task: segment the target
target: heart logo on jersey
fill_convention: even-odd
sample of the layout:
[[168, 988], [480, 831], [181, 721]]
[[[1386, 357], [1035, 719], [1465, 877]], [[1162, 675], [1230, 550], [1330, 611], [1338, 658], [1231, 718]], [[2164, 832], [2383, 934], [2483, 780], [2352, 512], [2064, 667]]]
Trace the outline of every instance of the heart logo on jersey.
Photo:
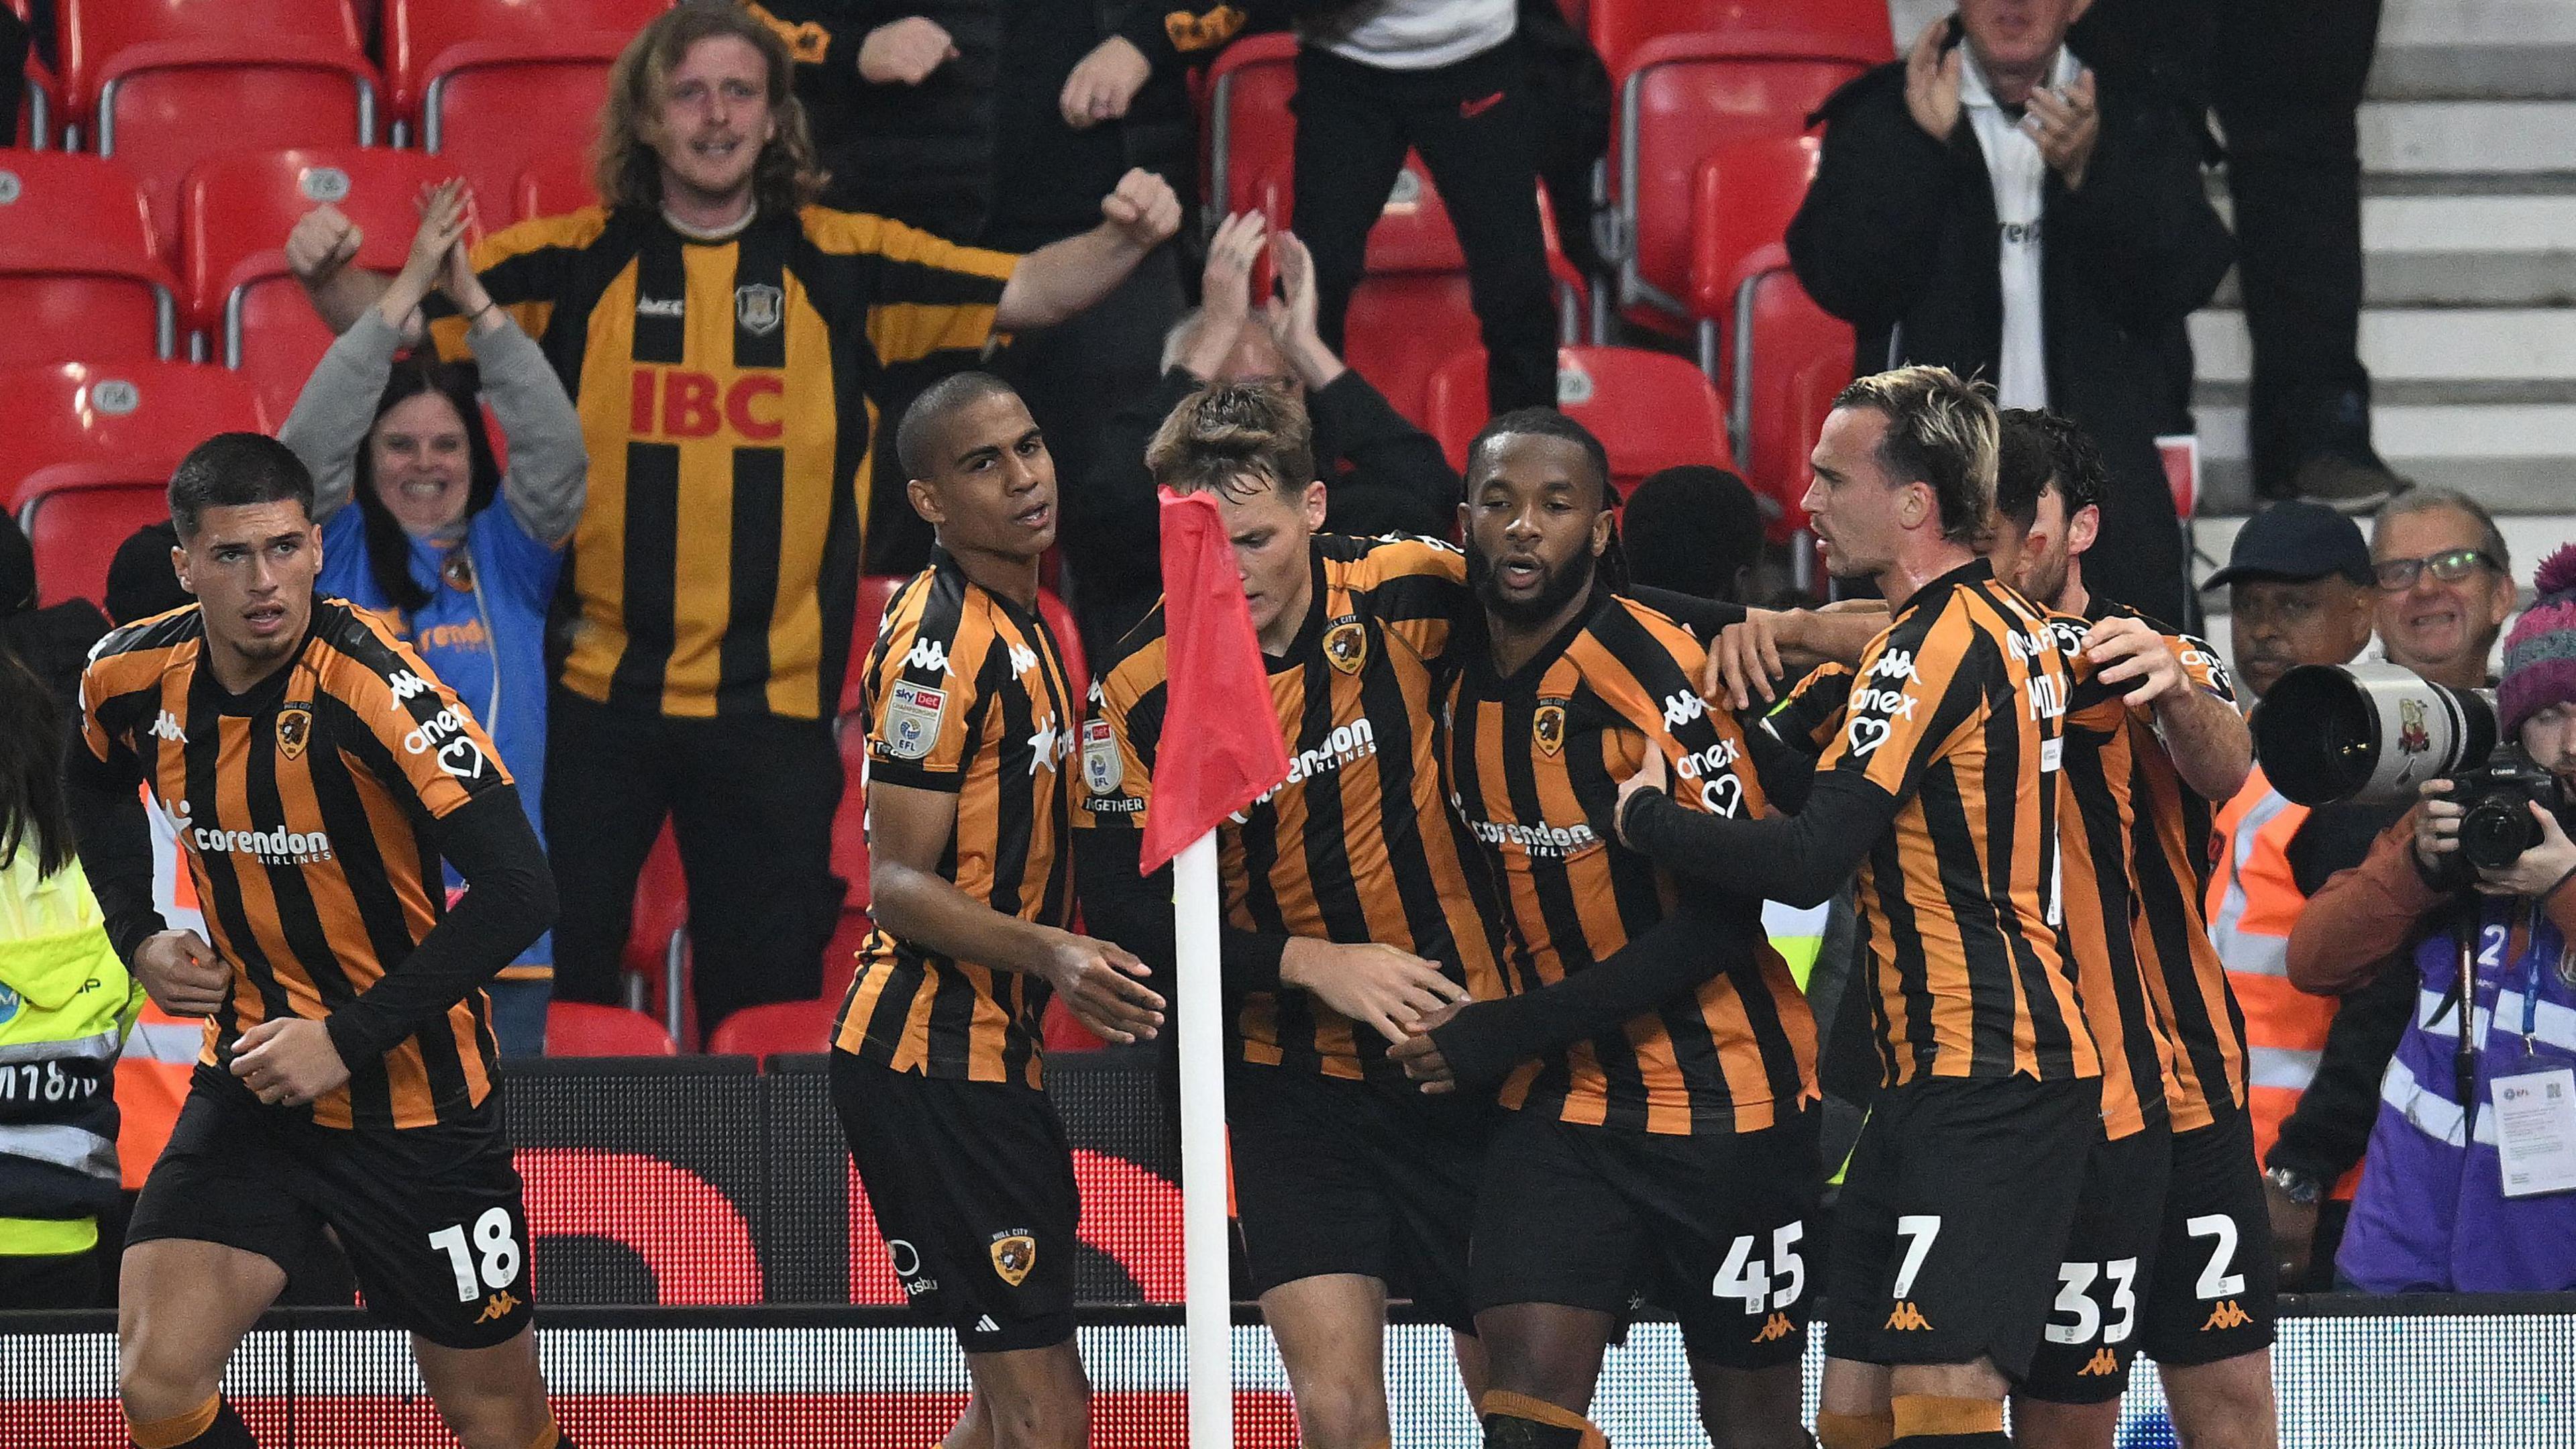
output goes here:
[[1856, 716], [1850, 720], [1847, 730], [1847, 742], [1850, 753], [1857, 758], [1867, 757], [1884, 743], [1890, 732], [1890, 724], [1886, 719], [1864, 716]]
[[308, 744], [312, 722], [312, 715], [309, 706], [302, 704], [289, 704], [280, 711], [275, 725], [280, 753], [290, 762], [301, 758]]
[[1744, 789], [1742, 782], [1731, 770], [1714, 776], [1705, 781], [1701, 788], [1701, 797], [1707, 808], [1720, 816], [1734, 818], [1740, 814], [1743, 805]]
[[1037, 1254], [1037, 1245], [1032, 1235], [1016, 1232], [996, 1234], [988, 1249], [995, 1272], [1008, 1285], [1015, 1288], [1021, 1285], [1033, 1270]]
[[1367, 641], [1363, 627], [1355, 617], [1347, 616], [1328, 626], [1322, 640], [1322, 649], [1325, 657], [1332, 667], [1346, 675], [1356, 675], [1367, 660]]
[[1551, 758], [1557, 756], [1564, 745], [1566, 716], [1564, 701], [1549, 700], [1540, 702], [1533, 714], [1533, 741], [1543, 754]]

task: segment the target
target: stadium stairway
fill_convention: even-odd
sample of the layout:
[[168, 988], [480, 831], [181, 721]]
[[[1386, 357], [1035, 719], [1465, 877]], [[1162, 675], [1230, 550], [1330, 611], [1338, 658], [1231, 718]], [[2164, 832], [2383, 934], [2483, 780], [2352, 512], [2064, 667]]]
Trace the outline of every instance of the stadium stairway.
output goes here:
[[[2526, 598], [2534, 566], [2551, 547], [2576, 538], [2576, 7], [2563, 0], [2387, 0], [2368, 97], [2360, 116], [2366, 292], [2360, 350], [2374, 378], [2374, 442], [2393, 469], [2421, 485], [2457, 487], [2499, 514]], [[2196, 539], [2202, 576], [2223, 561], [2236, 528], [2253, 505], [2243, 429], [2250, 351], [2233, 276], [2191, 325], [2198, 370], [2196, 403], [2204, 461], [2203, 499]]]

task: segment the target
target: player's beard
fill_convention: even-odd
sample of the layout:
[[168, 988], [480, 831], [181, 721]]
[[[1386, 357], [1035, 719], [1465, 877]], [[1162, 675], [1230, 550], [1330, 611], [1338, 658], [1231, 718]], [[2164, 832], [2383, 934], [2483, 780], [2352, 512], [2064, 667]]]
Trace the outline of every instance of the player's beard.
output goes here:
[[1522, 600], [1501, 593], [1491, 561], [1471, 537], [1465, 549], [1469, 584], [1490, 614], [1507, 623], [1522, 626], [1540, 624], [1556, 614], [1566, 603], [1584, 593], [1593, 582], [1596, 561], [1589, 549], [1579, 551], [1574, 561], [1560, 569], [1548, 569], [1539, 592]]

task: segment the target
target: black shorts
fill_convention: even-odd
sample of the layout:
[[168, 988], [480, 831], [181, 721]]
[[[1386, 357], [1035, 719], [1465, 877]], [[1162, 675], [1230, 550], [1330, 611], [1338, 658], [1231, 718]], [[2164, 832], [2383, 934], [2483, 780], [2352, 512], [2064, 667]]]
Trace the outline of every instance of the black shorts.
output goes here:
[[1318, 1274], [1356, 1274], [1381, 1280], [1391, 1297], [1410, 1298], [1422, 1311], [1459, 1330], [1474, 1331], [1467, 1289], [1468, 1243], [1490, 1105], [1474, 1093], [1427, 1097], [1409, 1084], [1342, 1080], [1296, 1069], [1237, 1063], [1229, 1072], [1226, 1103], [1236, 1211], [1254, 1295]]
[[896, 1071], [835, 1049], [829, 1067], [833, 1100], [892, 1265], [917, 1315], [953, 1328], [967, 1353], [1050, 1347], [1073, 1337], [1074, 1264], [1079, 1201], [1069, 1148], [1059, 1120], [1045, 1093], [1014, 1084], [969, 1082]]
[[2160, 1363], [2186, 1366], [2210, 1363], [2265, 1349], [2274, 1341], [2277, 1312], [2277, 1257], [2273, 1250], [2268, 1207], [2254, 1149], [2250, 1120], [2242, 1109], [2222, 1106], [2215, 1124], [2172, 1136], [2172, 1167], [2165, 1202], [2158, 1267], [2146, 1292], [2144, 1351]]
[[2097, 1404], [2117, 1398], [2126, 1388], [2130, 1366], [2141, 1346], [2142, 1300], [2155, 1278], [2171, 1152], [2171, 1133], [2162, 1118], [2125, 1138], [2096, 1140], [2091, 1150], [2073, 1224], [2059, 1268], [2051, 1314], [2021, 1391], [2035, 1398], [2059, 1404]]
[[1520, 1303], [1560, 1304], [1626, 1317], [1639, 1297], [1676, 1315], [1689, 1354], [1727, 1368], [1753, 1370], [1796, 1361], [1804, 1349], [1815, 1245], [1807, 1230], [1815, 1215], [1824, 1175], [1817, 1154], [1817, 1111], [1807, 1109], [1759, 1132], [1661, 1135], [1568, 1124], [1534, 1111], [1508, 1114], [1489, 1146], [1477, 1208], [1471, 1258], [1474, 1306], [1479, 1310]]
[[443, 1347], [486, 1348], [512, 1339], [532, 1322], [533, 1287], [521, 1182], [499, 1123], [496, 1097], [455, 1123], [388, 1130], [327, 1128], [302, 1113], [263, 1105], [239, 1082], [200, 1065], [166, 1147], [150, 1171], [127, 1229], [126, 1244], [168, 1239], [212, 1242], [267, 1257], [285, 1270], [312, 1258], [328, 1226], [345, 1254], [370, 1312]]
[[2025, 1377], [2045, 1325], [2092, 1144], [2100, 1136], [2098, 1079], [2046, 1082], [2017, 1078], [1923, 1078], [1878, 1092], [1854, 1150], [1838, 1202], [1826, 1278], [1831, 1357], [1885, 1365], [1965, 1365], [1985, 1356], [2015, 1382]]

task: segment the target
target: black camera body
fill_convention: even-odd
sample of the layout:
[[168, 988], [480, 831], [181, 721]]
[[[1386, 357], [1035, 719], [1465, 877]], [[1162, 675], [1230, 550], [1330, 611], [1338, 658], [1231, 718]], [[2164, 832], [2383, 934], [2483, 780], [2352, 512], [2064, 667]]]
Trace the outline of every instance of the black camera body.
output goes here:
[[2459, 772], [2453, 780], [2453, 799], [2464, 808], [2459, 834], [2462, 857], [2472, 866], [2495, 871], [2507, 868], [2542, 841], [2542, 830], [2528, 807], [2536, 804], [2556, 815], [2566, 808], [2565, 792], [2556, 776], [2538, 766], [2517, 743], [2498, 746], [2481, 765]]

